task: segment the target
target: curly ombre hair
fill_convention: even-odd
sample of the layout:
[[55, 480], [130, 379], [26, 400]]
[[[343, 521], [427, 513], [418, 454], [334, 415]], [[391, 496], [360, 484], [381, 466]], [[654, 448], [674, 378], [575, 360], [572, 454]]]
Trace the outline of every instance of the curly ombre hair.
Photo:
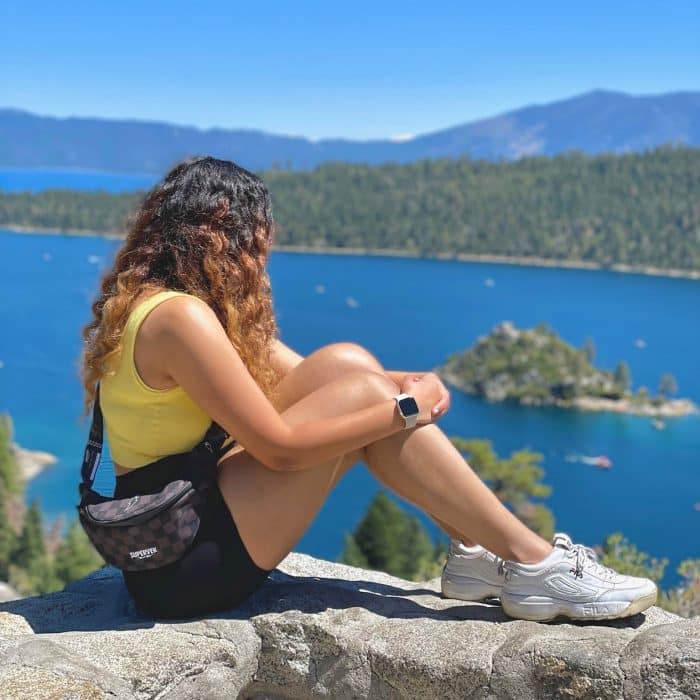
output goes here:
[[97, 381], [110, 369], [111, 360], [122, 351], [122, 334], [135, 297], [146, 289], [158, 290], [165, 289], [187, 292], [205, 301], [216, 314], [236, 351], [263, 392], [270, 398], [280, 377], [269, 362], [272, 341], [279, 335], [274, 316], [270, 283], [265, 264], [274, 238], [270, 196], [261, 179], [232, 162], [208, 157], [194, 157], [179, 163], [146, 196], [130, 221], [125, 242], [117, 253], [113, 267], [103, 276], [99, 295], [92, 305], [93, 320], [81, 330], [84, 341], [80, 372], [85, 391], [85, 416], [94, 402]]

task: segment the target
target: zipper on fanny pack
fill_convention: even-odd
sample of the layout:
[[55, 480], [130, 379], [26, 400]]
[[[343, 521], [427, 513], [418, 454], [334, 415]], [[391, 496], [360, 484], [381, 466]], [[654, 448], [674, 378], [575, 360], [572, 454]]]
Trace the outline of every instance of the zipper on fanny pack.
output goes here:
[[88, 510], [89, 506], [85, 508], [83, 512], [86, 518], [91, 522], [97, 525], [109, 525], [118, 527], [134, 525], [153, 517], [178, 501], [194, 488], [192, 484], [188, 482], [178, 491], [161, 504], [155, 508], [142, 513], [136, 514], [128, 519], [110, 520], [101, 520], [93, 517]]

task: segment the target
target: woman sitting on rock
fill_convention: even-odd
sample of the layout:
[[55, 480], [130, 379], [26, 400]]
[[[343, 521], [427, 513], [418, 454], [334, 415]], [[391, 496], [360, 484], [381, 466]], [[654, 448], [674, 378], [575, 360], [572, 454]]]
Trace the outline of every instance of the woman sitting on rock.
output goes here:
[[266, 265], [274, 237], [270, 197], [261, 179], [228, 161], [199, 156], [180, 163], [145, 196], [93, 306], [94, 318], [86, 327], [82, 371], [88, 411], [99, 383], [105, 430], [116, 473], [115, 497], [130, 497], [162, 488], [174, 475], [152, 465], [162, 457], [189, 451], [200, 442], [213, 420], [231, 435], [218, 460], [217, 488], [211, 489], [196, 537], [181, 559], [155, 570], [124, 571], [125, 584], [139, 609], [155, 617], [187, 617], [235, 607], [255, 591], [298, 542], [343, 474], [363, 461], [380, 482], [433, 517], [452, 538], [451, 551], [442, 576], [443, 595], [471, 601], [498, 595], [508, 616], [544, 621], [561, 615], [576, 619], [606, 619], [634, 615], [655, 603], [657, 592], [653, 581], [618, 574], [598, 563], [595, 553], [560, 534], [548, 543], [525, 526], [487, 489], [436, 423], [450, 407], [450, 394], [435, 373], [386, 370], [370, 352], [354, 343], [340, 342], [321, 347], [304, 358], [279, 341]]

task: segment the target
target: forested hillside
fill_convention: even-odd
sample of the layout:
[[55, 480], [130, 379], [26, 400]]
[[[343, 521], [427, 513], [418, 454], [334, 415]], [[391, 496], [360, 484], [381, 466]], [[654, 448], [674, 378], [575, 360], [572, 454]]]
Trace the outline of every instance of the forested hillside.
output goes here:
[[[498, 163], [467, 160], [426, 160], [408, 165], [369, 166], [331, 163], [309, 172], [270, 171], [262, 174], [272, 190], [278, 243], [319, 247], [391, 249], [421, 254], [483, 254], [539, 257], [548, 259], [700, 270], [700, 149], [665, 148], [646, 153], [589, 157], [579, 153]], [[0, 194], [0, 225], [101, 232], [121, 232], [127, 215], [138, 203], [138, 196], [50, 190], [39, 194]]]

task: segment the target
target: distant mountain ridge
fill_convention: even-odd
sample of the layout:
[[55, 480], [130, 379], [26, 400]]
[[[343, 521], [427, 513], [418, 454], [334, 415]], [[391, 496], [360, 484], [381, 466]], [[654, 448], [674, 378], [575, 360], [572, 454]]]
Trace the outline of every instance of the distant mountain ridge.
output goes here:
[[534, 155], [552, 155], [573, 149], [587, 153], [643, 151], [663, 144], [674, 143], [700, 147], [700, 92], [681, 92], [650, 96], [633, 96], [617, 92], [598, 90], [567, 99], [546, 104], [529, 106], [497, 116], [399, 141], [389, 139], [366, 141], [331, 139], [318, 141], [251, 130], [201, 129], [164, 123], [83, 118], [61, 118], [38, 116], [18, 109], [0, 109], [0, 167], [86, 169], [131, 173], [161, 173], [178, 160], [188, 155], [204, 153], [234, 160], [253, 171], [273, 168], [308, 169], [327, 161], [359, 162], [373, 164], [389, 162], [407, 163], [426, 158], [464, 157], [498, 160]]

